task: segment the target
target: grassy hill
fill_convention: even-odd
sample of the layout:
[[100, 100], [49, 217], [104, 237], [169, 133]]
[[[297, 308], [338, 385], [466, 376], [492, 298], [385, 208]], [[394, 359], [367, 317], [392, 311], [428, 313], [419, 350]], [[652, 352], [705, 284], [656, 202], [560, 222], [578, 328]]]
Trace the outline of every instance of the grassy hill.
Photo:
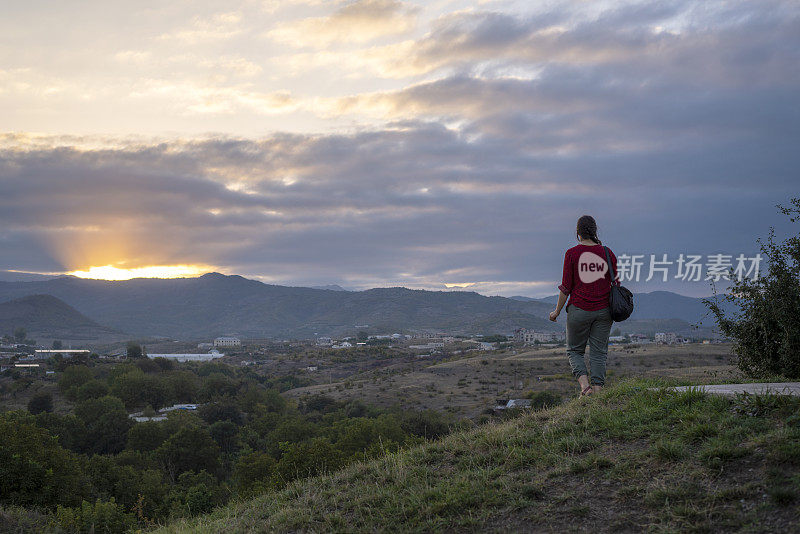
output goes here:
[[299, 480], [280, 490], [222, 508], [209, 515], [170, 524], [157, 531], [164, 533], [197, 532], [381, 531], [400, 532], [458, 531], [491, 532], [528, 531], [659, 532], [787, 532], [800, 530], [800, 399], [768, 396], [732, 399], [693, 392], [680, 393], [650, 388], [664, 383], [637, 380], [623, 382], [592, 398], [576, 399], [550, 410], [523, 414], [506, 422], [486, 425], [322, 476]]

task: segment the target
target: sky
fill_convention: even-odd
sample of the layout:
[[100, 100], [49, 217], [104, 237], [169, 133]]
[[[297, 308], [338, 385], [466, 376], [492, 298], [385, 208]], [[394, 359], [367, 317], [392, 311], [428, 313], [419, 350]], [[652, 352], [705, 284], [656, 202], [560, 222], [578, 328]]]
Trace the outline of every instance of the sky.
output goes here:
[[798, 195], [800, 154], [800, 6], [794, 0], [629, 2], [553, 1], [402, 2], [390, 0], [304, 1], [45, 2], [35, 0], [4, 6], [0, 34], [0, 270], [48, 273], [171, 275], [217, 271], [284, 285], [474, 290], [487, 295], [548, 296], [557, 292], [565, 250], [575, 244], [575, 220], [585, 213], [597, 218], [600, 239], [619, 256], [643, 255], [643, 276], [626, 284], [636, 291], [670, 290], [693, 296], [709, 295], [712, 281], [681, 279], [675, 262], [646, 281], [650, 256], [676, 262], [680, 254], [701, 256], [706, 265], [714, 255], [753, 257], [771, 225], [781, 234], [793, 230], [775, 207]]

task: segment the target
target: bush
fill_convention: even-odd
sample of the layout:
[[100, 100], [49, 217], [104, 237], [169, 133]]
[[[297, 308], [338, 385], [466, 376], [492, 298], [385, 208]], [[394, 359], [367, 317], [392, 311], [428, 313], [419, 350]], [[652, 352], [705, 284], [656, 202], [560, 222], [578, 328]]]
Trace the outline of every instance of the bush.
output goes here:
[[76, 457], [61, 447], [55, 437], [48, 435], [48, 431], [33, 424], [33, 418], [23, 412], [8, 412], [0, 416], [0, 479], [2, 486], [0, 493], [0, 504], [41, 507], [52, 507], [58, 504], [70, 506], [79, 503], [82, 495], [88, 493], [88, 488]]
[[58, 381], [58, 386], [61, 392], [70, 398], [74, 399], [78, 388], [88, 381], [93, 379], [93, 373], [86, 365], [70, 365], [65, 368]]
[[561, 397], [556, 393], [549, 391], [543, 391], [539, 392], [531, 392], [528, 396], [531, 401], [531, 409], [543, 409], [558, 405], [561, 401]]
[[82, 420], [86, 427], [86, 451], [101, 454], [114, 454], [123, 450], [127, 439], [127, 433], [132, 423], [127, 414], [124, 406], [118, 397], [106, 396], [101, 398], [83, 401], [75, 407], [75, 415]]
[[[771, 228], [766, 244], [759, 240], [761, 251], [766, 257], [768, 265], [767, 274], [755, 280], [745, 277], [740, 281], [734, 280], [723, 301], [734, 304], [738, 311], [726, 312], [716, 297], [704, 301], [716, 318], [721, 331], [735, 341], [734, 351], [738, 356], [738, 366], [747, 376], [758, 377], [781, 375], [791, 378], [800, 378], [800, 320], [800, 234], [779, 243], [775, 242], [775, 228]], [[800, 198], [792, 198], [790, 207], [777, 206], [794, 223], [800, 221]]]
[[136, 525], [134, 515], [125, 513], [122, 506], [117, 505], [112, 498], [109, 502], [98, 501], [93, 504], [83, 500], [80, 507], [70, 508], [58, 507], [57, 512], [57, 520], [61, 528], [68, 532], [85, 533], [116, 533], [123, 532]]
[[40, 413], [48, 413], [53, 411], [53, 402], [52, 395], [48, 392], [37, 392], [30, 400], [28, 404], [28, 410], [32, 415], [36, 415]]
[[85, 383], [78, 388], [75, 397], [76, 400], [81, 401], [103, 397], [108, 395], [108, 388], [105, 383], [95, 379], [93, 379]]

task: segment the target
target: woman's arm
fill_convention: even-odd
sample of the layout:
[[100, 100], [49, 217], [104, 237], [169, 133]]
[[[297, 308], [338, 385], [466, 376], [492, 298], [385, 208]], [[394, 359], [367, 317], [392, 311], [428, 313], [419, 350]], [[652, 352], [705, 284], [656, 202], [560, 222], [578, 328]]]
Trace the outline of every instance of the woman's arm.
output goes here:
[[550, 320], [555, 322], [567, 300], [568, 296], [562, 291], [560, 291], [557, 303], [556, 308], [553, 312], [551, 312], [549, 316]]

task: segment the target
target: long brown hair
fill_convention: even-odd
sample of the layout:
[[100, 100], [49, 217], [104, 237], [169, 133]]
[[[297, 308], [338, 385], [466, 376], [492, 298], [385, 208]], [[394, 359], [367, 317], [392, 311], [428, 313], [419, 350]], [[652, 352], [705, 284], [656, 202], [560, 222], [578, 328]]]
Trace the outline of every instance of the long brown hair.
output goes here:
[[602, 244], [602, 243], [597, 236], [597, 225], [595, 220], [592, 216], [584, 215], [578, 219], [576, 229], [577, 235], [584, 239], [590, 239], [598, 244]]

